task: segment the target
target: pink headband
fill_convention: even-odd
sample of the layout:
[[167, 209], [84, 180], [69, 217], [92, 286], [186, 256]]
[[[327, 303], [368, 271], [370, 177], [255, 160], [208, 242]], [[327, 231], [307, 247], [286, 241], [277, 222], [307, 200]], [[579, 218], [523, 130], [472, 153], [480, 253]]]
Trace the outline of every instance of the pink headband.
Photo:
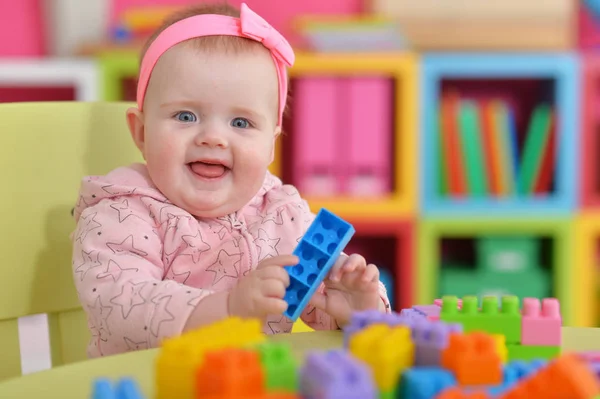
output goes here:
[[246, 4], [242, 2], [240, 18], [210, 14], [193, 16], [177, 22], [165, 29], [153, 42], [148, 49], [142, 61], [137, 91], [137, 100], [138, 108], [142, 110], [145, 95], [151, 73], [161, 55], [173, 46], [181, 42], [197, 37], [223, 35], [243, 37], [260, 42], [270, 51], [277, 70], [279, 87], [279, 116], [278, 125], [281, 126], [283, 113], [287, 97], [287, 77], [286, 68], [293, 65], [295, 57], [293, 50], [285, 38], [261, 17], [249, 8]]

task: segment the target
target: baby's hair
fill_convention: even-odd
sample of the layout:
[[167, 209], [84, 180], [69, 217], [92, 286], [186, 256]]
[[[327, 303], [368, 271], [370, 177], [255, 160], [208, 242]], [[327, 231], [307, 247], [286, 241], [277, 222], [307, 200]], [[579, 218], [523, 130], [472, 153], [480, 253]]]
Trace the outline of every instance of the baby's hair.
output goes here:
[[[184, 19], [199, 15], [214, 14], [240, 18], [240, 10], [226, 2], [201, 4], [188, 7], [181, 10], [167, 17], [163, 23], [148, 39], [143, 47], [141, 54], [141, 60], [150, 46], [159, 35], [162, 32], [170, 26]], [[251, 51], [268, 51], [262, 44], [254, 40], [236, 36], [218, 35], [220, 36], [207, 36], [195, 38], [185, 42], [194, 48], [205, 50], [210, 50], [231, 51], [235, 53]], [[284, 115], [288, 114], [289, 90], [287, 94], [288, 98], [284, 111]], [[288, 79], [288, 88], [289, 86], [289, 76]]]

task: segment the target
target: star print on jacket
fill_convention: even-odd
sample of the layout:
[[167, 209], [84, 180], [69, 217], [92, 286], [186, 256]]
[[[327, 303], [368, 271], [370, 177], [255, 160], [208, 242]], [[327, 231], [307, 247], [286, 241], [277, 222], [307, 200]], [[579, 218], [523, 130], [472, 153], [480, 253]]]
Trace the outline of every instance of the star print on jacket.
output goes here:
[[[75, 200], [74, 217], [78, 224], [73, 234], [73, 277], [80, 301], [87, 313], [89, 329], [92, 337], [88, 347], [88, 356], [95, 357], [157, 347], [164, 339], [181, 334], [190, 315], [208, 297], [229, 290], [242, 278], [255, 270], [259, 262], [274, 256], [291, 253], [314, 218], [307, 204], [292, 186], [283, 185], [279, 179], [268, 173], [260, 190], [244, 207], [233, 214], [211, 219], [197, 218], [171, 203], [152, 183], [144, 164], [136, 164], [117, 169], [104, 176], [93, 176], [82, 179], [80, 192]], [[326, 314], [309, 306], [301, 316], [305, 323], [314, 329], [337, 329], [337, 324]], [[268, 334], [286, 333], [292, 329], [293, 323], [281, 315], [270, 315], [263, 326], [263, 331]], [[222, 310], [215, 310], [220, 317], [226, 317], [226, 304]], [[383, 302], [388, 304], [385, 289], [380, 285]]]

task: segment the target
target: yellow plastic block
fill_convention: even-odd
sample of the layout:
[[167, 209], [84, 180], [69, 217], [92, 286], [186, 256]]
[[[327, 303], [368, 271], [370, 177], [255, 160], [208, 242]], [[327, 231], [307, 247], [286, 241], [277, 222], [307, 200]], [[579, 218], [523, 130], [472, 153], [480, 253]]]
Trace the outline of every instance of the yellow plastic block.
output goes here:
[[411, 332], [409, 328], [405, 326], [392, 327], [385, 325], [373, 325], [358, 333], [353, 336], [350, 341], [350, 350], [353, 355], [363, 361], [373, 370], [374, 379], [380, 392], [389, 392], [394, 390], [403, 371], [414, 364], [415, 348], [411, 338]]
[[492, 336], [495, 339], [497, 347], [497, 351], [499, 356], [502, 363], [506, 363], [508, 358], [508, 352], [506, 344], [506, 339], [504, 335], [500, 334], [496, 334]]
[[266, 339], [261, 329], [261, 324], [259, 320], [251, 319], [245, 320], [233, 317], [164, 341], [157, 360], [156, 369], [157, 399], [195, 399], [195, 373], [202, 364], [206, 352], [228, 348], [253, 346], [262, 342]]

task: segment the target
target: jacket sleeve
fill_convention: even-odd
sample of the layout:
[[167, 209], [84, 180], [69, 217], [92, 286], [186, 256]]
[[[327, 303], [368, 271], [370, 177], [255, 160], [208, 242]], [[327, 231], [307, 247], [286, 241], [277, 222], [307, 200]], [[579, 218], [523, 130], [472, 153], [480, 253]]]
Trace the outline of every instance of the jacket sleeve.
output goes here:
[[[312, 328], [318, 330], [332, 330], [339, 329], [339, 327], [334, 319], [328, 314], [318, 309], [311, 305], [308, 305], [300, 316], [305, 323]], [[303, 235], [308, 229], [316, 216], [310, 211], [307, 201], [300, 198], [298, 193], [298, 199], [294, 204], [294, 208], [297, 213], [296, 217], [302, 224], [301, 230]], [[381, 300], [380, 309], [390, 314], [391, 309], [385, 286], [379, 281], [379, 292]], [[323, 293], [326, 291], [324, 284], [321, 284], [318, 289], [318, 292]]]
[[198, 303], [208, 298], [213, 302], [210, 307], [226, 306], [226, 299], [213, 297], [212, 292], [183, 285], [171, 280], [164, 280], [163, 245], [160, 231], [141, 200], [134, 197], [121, 197], [114, 199], [105, 199], [95, 205], [84, 210], [79, 219], [73, 237], [73, 275], [79, 298], [88, 317], [88, 323], [92, 338], [88, 353], [93, 357], [155, 347], [165, 338], [181, 334], [188, 319]]

